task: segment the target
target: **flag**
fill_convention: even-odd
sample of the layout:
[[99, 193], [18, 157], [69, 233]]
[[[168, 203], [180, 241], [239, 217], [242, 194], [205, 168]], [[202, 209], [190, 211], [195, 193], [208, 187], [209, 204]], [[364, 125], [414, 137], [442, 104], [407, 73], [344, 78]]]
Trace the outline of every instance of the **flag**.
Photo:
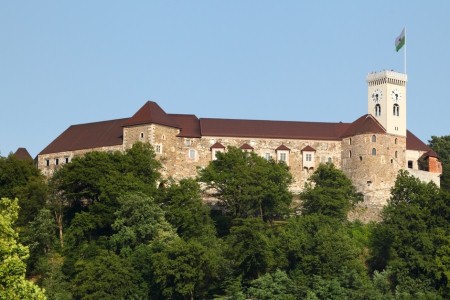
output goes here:
[[405, 29], [403, 29], [400, 35], [395, 39], [395, 43], [396, 51], [398, 52], [405, 44]]

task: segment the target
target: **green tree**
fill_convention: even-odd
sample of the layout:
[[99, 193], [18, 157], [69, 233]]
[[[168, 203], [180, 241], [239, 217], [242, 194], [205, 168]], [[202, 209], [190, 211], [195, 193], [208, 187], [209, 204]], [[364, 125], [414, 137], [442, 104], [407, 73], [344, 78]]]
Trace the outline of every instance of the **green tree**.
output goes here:
[[284, 271], [278, 269], [273, 273], [268, 273], [252, 281], [248, 290], [248, 293], [251, 299], [272, 300], [292, 300], [296, 299], [294, 291], [295, 287], [292, 281]]
[[26, 268], [25, 260], [28, 258], [28, 248], [17, 242], [18, 234], [13, 228], [13, 224], [17, 220], [19, 208], [17, 199], [13, 200], [6, 198], [1, 198], [0, 203], [0, 299], [46, 299], [44, 291], [25, 278]]
[[443, 169], [443, 173], [441, 177], [440, 185], [442, 189], [444, 189], [450, 193], [450, 135], [445, 136], [440, 136], [442, 137], [432, 136], [428, 142], [430, 147], [437, 153], [442, 164]]
[[374, 230], [371, 248], [372, 257], [371, 262], [372, 269], [381, 271], [388, 268], [393, 289], [402, 294], [409, 294], [413, 297], [418, 297], [417, 291], [434, 293], [438, 291], [441, 296], [447, 299], [450, 295], [450, 262], [448, 258], [450, 254], [450, 227], [448, 221], [450, 217], [450, 198], [448, 194], [438, 188], [435, 184], [422, 182], [405, 171], [400, 171], [395, 184], [391, 191], [391, 197], [383, 212], [383, 220]]
[[337, 219], [337, 220], [342, 221], [346, 220], [348, 212], [353, 206], [353, 205], [362, 200], [362, 195], [356, 192], [356, 188], [352, 184], [351, 180], [347, 178], [341, 170], [335, 168], [334, 164], [321, 164], [311, 176], [303, 191], [300, 195], [302, 202], [302, 213], [306, 215], [311, 214], [319, 214]]
[[235, 219], [231, 228], [230, 233], [225, 240], [228, 246], [228, 258], [231, 262], [231, 266], [234, 271], [235, 276], [241, 276], [245, 282], [256, 279], [261, 275], [271, 270], [275, 264], [275, 260], [273, 250], [274, 245], [271, 238], [270, 227], [259, 218], [247, 218], [245, 219]]
[[33, 161], [29, 160], [19, 160], [11, 153], [7, 158], [0, 157], [0, 197], [5, 197], [13, 199], [18, 197], [20, 209], [17, 224], [22, 227], [32, 220], [37, 213], [45, 204], [48, 190], [44, 178], [38, 169], [33, 165]]
[[213, 222], [210, 216], [210, 209], [202, 200], [200, 185], [194, 179], [184, 179], [177, 183], [173, 184], [163, 191], [162, 201], [160, 201], [162, 209], [165, 211], [165, 217], [176, 229], [178, 235], [185, 239], [195, 238], [201, 240], [207, 240], [215, 237], [215, 230]]
[[272, 160], [268, 161], [252, 152], [246, 152], [234, 147], [229, 147], [226, 153], [217, 153], [217, 159], [213, 161], [205, 168], [199, 172], [199, 181], [205, 183], [209, 190], [225, 207], [228, 213], [234, 217], [246, 217], [257, 216], [270, 221], [277, 217], [281, 217], [287, 215], [289, 211], [292, 199], [292, 195], [289, 191], [289, 186], [292, 181], [292, 177], [287, 166], [282, 163], [277, 163]]
[[76, 299], [146, 299], [148, 291], [147, 286], [136, 269], [132, 268], [129, 261], [120, 257], [113, 253], [102, 250], [98, 255], [92, 258], [81, 260], [76, 263], [76, 276], [72, 282], [74, 286], [73, 293]]
[[155, 203], [153, 199], [142, 194], [127, 194], [119, 198], [120, 207], [115, 213], [116, 218], [112, 226], [115, 232], [111, 237], [111, 242], [118, 249], [124, 248], [129, 250], [134, 248], [140, 244], [147, 243], [155, 238], [159, 239], [167, 237], [177, 237], [173, 227], [166, 221], [163, 210]]

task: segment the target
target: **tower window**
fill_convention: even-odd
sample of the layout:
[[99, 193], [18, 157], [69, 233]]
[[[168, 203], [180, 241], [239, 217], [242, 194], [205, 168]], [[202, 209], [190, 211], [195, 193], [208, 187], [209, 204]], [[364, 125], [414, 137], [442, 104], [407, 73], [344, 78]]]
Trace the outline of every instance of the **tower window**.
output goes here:
[[399, 157], [398, 156], [398, 151], [395, 151], [395, 158]]
[[398, 104], [394, 104], [393, 109], [393, 115], [395, 116], [399, 116], [399, 106]]
[[376, 137], [374, 134], [372, 137], [372, 142], [376, 142]]
[[409, 160], [408, 163], [408, 168], [412, 169], [413, 167], [413, 161]]
[[395, 144], [397, 144], [398, 140], [399, 139], [395, 138]]
[[375, 116], [381, 116], [381, 108], [380, 104], [376, 104], [375, 107]]
[[372, 154], [374, 157], [377, 153], [376, 152], [376, 148], [372, 148]]

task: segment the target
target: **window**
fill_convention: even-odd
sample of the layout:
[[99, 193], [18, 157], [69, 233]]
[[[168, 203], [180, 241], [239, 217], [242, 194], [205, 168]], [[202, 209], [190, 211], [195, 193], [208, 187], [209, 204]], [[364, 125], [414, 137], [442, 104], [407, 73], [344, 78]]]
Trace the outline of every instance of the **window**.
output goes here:
[[408, 168], [413, 169], [413, 161], [409, 160], [408, 163]]
[[55, 161], [55, 165], [59, 165], [59, 158], [56, 158]]
[[311, 162], [312, 160], [312, 154], [308, 153], [307, 155], [306, 153], [306, 160], [307, 162]]
[[395, 144], [397, 144], [398, 140], [399, 139], [395, 138]]
[[65, 157], [65, 163], [69, 163], [69, 157]]
[[287, 156], [285, 152], [283, 152], [279, 154], [279, 161], [281, 161], [286, 162], [287, 158]]
[[349, 158], [353, 157], [352, 156], [352, 152], [353, 151], [349, 150]]
[[376, 148], [372, 148], [372, 154], [374, 157], [377, 153], [376, 152]]
[[155, 153], [160, 154], [162, 153], [162, 145], [158, 144], [156, 145], [155, 146]]
[[352, 143], [352, 139], [350, 137], [349, 139], [349, 145], [353, 144]]
[[398, 104], [394, 104], [393, 109], [393, 115], [395, 116], [399, 116], [399, 106]]
[[266, 152], [264, 155], [264, 157], [266, 160], [270, 160], [272, 158], [270, 153]]
[[190, 149], [188, 154], [189, 158], [189, 159], [194, 160], [196, 157], [196, 150], [192, 149]]
[[380, 104], [376, 104], [375, 107], [375, 116], [381, 116], [381, 108]]
[[330, 157], [328, 157], [328, 163], [332, 163], [332, 158]]
[[184, 142], [185, 146], [190, 146], [191, 144], [191, 139], [185, 139], [185, 144]]
[[144, 137], [144, 133], [142, 131], [140, 134], [140, 138], [143, 139]]
[[50, 161], [51, 160], [47, 159], [45, 161], [46, 166], [48, 167], [50, 165]]
[[224, 150], [223, 148], [214, 148], [216, 149], [212, 149], [212, 160], [216, 160], [217, 158], [217, 153], [222, 152], [223, 154]]
[[398, 156], [398, 151], [395, 151], [395, 158], [399, 157]]
[[376, 142], [376, 137], [374, 134], [372, 137], [372, 142]]

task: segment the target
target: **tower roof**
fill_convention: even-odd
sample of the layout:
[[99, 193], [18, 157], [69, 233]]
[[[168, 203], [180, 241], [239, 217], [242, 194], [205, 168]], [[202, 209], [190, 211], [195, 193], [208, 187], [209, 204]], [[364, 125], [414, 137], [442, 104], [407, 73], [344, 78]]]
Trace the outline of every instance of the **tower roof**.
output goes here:
[[179, 128], [178, 124], [156, 103], [152, 101], [147, 101], [136, 113], [123, 124], [124, 127], [137, 125], [148, 124], [152, 123], [172, 127]]
[[20, 160], [33, 160], [32, 156], [29, 153], [26, 148], [19, 147], [14, 154], [15, 157]]
[[356, 135], [361, 134], [371, 133], [375, 133], [379, 134], [386, 133], [386, 131], [383, 127], [372, 115], [368, 114], [362, 116], [353, 122], [342, 135], [342, 137], [347, 137]]

